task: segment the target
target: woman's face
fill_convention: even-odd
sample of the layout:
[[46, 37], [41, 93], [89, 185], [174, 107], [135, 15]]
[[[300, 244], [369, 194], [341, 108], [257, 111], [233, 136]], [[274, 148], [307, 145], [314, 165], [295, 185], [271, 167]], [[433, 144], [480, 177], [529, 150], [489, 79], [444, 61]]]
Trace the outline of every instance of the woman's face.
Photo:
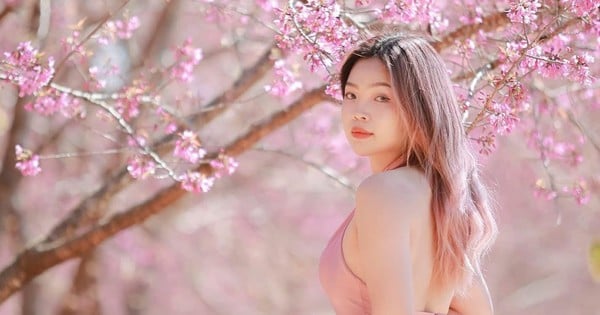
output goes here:
[[399, 102], [391, 86], [391, 82], [389, 73], [383, 62], [376, 58], [359, 59], [353, 67], [349, 75], [342, 104], [342, 121], [345, 135], [353, 150], [357, 155], [391, 161], [399, 156], [406, 147], [407, 135], [398, 111]]

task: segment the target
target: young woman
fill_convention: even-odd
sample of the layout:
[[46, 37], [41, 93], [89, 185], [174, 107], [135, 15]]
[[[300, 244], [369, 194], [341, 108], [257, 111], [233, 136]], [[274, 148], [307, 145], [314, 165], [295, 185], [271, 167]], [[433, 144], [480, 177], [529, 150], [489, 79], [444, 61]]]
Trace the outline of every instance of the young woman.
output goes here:
[[369, 159], [373, 174], [361, 183], [356, 192], [356, 206], [332, 237], [322, 254], [319, 267], [321, 283], [338, 315], [401, 315], [432, 314], [493, 315], [491, 300], [480, 267], [480, 261], [495, 237], [497, 229], [485, 188], [479, 178], [476, 162], [461, 122], [461, 115], [444, 63], [426, 39], [415, 34], [395, 33], [374, 37], [364, 42], [345, 60], [340, 75], [343, 98], [341, 114], [344, 131], [354, 152]]

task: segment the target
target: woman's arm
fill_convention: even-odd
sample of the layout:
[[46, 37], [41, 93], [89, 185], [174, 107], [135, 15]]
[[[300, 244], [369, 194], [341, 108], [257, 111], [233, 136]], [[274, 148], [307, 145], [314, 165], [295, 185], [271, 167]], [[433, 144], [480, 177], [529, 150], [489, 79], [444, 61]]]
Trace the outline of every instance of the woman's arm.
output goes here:
[[488, 287], [480, 271], [479, 275], [474, 279], [470, 288], [469, 288], [464, 296], [455, 296], [451, 302], [449, 315], [492, 315], [494, 314], [492, 301], [489, 292]]
[[419, 179], [410, 174], [405, 181], [384, 173], [374, 175], [363, 181], [357, 190], [355, 216], [357, 231], [358, 250], [363, 280], [366, 284], [372, 308], [372, 315], [413, 315], [415, 310], [414, 304], [409, 237], [410, 221], [420, 211], [427, 211], [429, 203], [428, 187], [419, 191]]

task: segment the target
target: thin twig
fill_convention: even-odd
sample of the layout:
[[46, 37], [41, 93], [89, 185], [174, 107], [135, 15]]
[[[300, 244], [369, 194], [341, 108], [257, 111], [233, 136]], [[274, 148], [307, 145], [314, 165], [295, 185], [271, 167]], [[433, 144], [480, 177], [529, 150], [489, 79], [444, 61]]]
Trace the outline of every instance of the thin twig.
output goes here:
[[114, 11], [116, 12], [106, 14], [94, 29], [84, 38], [77, 44], [75, 48], [68, 52], [68, 53], [58, 64], [55, 69], [55, 74], [50, 80], [51, 83], [66, 61], [84, 44], [96, 33], [101, 29], [104, 25], [114, 14], [118, 12], [130, 2], [130, 0], [126, 0]]
[[356, 187], [346, 178], [339, 174], [334, 170], [324, 165], [311, 161], [307, 160], [304, 158], [282, 150], [269, 149], [261, 147], [253, 149], [253, 150], [261, 152], [272, 153], [292, 159], [300, 162], [312, 168], [325, 175], [339, 184], [343, 187], [350, 191], [354, 191]]

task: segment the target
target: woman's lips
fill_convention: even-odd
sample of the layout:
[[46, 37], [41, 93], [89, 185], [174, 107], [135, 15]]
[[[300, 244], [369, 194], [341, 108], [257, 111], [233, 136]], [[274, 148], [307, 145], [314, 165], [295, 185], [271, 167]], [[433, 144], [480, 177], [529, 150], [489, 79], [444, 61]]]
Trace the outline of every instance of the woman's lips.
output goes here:
[[351, 134], [353, 138], [360, 139], [364, 139], [369, 137], [373, 135], [374, 134], [364, 129], [356, 127], [355, 127], [351, 129]]

